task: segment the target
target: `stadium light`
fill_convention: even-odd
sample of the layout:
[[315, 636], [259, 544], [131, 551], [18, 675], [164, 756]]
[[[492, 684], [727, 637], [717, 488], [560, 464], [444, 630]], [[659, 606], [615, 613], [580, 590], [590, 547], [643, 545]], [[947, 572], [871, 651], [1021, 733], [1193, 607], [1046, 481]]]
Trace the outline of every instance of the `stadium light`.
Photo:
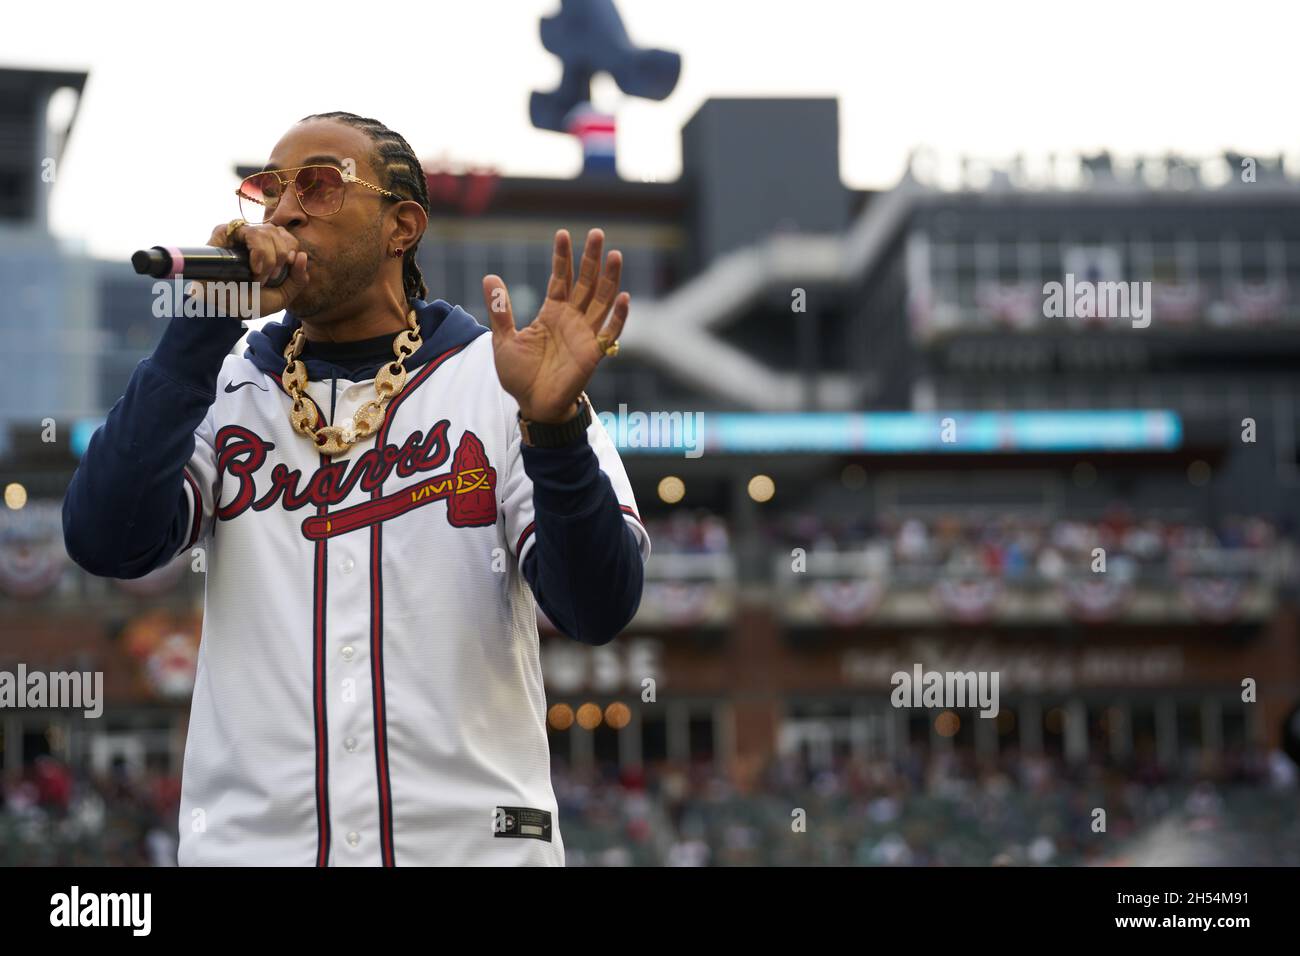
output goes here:
[[669, 504], [675, 504], [681, 501], [685, 491], [684, 482], [677, 476], [666, 476], [658, 483], [658, 495], [662, 502]]
[[25, 486], [17, 482], [12, 482], [5, 487], [4, 494], [4, 500], [6, 505], [12, 510], [20, 510], [27, 504], [27, 492]]
[[775, 486], [773, 480], [767, 475], [760, 474], [752, 477], [748, 484], [748, 494], [755, 502], [764, 503], [771, 500], [775, 492]]

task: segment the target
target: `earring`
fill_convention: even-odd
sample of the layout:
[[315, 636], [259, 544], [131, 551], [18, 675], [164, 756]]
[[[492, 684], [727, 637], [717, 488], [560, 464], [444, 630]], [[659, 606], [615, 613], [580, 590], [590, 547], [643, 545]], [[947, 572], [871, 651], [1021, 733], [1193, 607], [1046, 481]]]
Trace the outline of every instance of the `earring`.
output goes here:
[[403, 256], [403, 251], [399, 246], [392, 254], [393, 257], [396, 258]]

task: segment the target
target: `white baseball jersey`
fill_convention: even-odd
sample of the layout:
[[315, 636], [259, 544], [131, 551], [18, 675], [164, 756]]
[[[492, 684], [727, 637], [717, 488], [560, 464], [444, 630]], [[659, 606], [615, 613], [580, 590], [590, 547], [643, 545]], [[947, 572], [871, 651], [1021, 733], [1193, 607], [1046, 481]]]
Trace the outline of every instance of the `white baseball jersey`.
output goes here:
[[[183, 769], [179, 858], [181, 865], [564, 865], [564, 852], [552, 785], [534, 598], [520, 568], [533, 543], [533, 486], [522, 466], [516, 404], [497, 379], [489, 332], [463, 310], [449, 310], [433, 338], [434, 358], [408, 370], [407, 386], [390, 402], [381, 431], [337, 457], [324, 456], [289, 424], [290, 401], [276, 373], [239, 354], [224, 359], [215, 401], [196, 433], [195, 450], [185, 470], [194, 534], [184, 548], [207, 547], [207, 572], [202, 638]], [[595, 419], [587, 436], [646, 558], [650, 545], [616, 448]], [[310, 381], [307, 391], [328, 422], [339, 423], [374, 395], [373, 380], [355, 381]]]

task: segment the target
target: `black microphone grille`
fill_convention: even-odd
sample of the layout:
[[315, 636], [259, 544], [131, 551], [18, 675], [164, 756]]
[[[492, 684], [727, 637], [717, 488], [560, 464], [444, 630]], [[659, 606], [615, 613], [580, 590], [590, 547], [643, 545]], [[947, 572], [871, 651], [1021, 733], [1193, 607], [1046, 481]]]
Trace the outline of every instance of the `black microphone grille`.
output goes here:
[[131, 266], [139, 276], [160, 276], [168, 269], [169, 261], [164, 259], [165, 253], [156, 246], [152, 248], [143, 248], [131, 256]]

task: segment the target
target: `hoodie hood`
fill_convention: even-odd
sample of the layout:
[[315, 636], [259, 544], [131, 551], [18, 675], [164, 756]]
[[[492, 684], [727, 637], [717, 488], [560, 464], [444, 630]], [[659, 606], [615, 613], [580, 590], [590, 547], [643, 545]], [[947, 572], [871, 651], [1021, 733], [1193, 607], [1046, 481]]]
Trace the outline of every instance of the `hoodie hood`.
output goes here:
[[[458, 305], [454, 306], [441, 299], [429, 302], [413, 298], [409, 303], [415, 308], [423, 344], [404, 364], [409, 372], [449, 349], [466, 344], [489, 330]], [[267, 375], [280, 375], [285, 368], [284, 351], [292, 335], [301, 326], [301, 320], [287, 310], [280, 321], [266, 324], [260, 329], [249, 333], [244, 357]], [[326, 360], [304, 359], [309, 380], [326, 380], [336, 377], [340, 369]], [[373, 375], [382, 363], [376, 363], [373, 368], [359, 370], [353, 380], [362, 380]]]

